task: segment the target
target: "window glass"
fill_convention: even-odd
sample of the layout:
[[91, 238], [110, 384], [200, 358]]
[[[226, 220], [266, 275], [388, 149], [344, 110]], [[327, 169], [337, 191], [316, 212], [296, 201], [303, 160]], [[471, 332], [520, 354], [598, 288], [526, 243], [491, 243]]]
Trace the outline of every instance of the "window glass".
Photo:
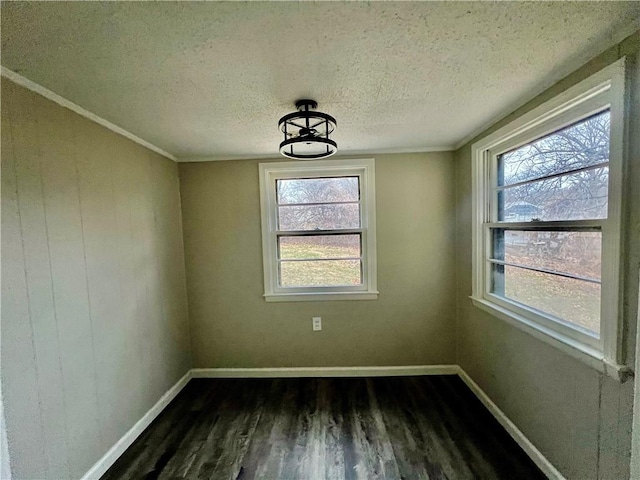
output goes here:
[[583, 328], [596, 334], [600, 332], [600, 303], [601, 287], [599, 283], [594, 283], [526, 269], [507, 265], [492, 264], [492, 292], [518, 302], [555, 317], [559, 320], [579, 328]]
[[278, 218], [279, 230], [285, 231], [308, 230], [331, 230], [360, 228], [360, 206], [358, 203], [338, 204], [329, 204], [303, 205], [290, 206], [288, 205], [278, 207]]
[[[607, 110], [495, 157], [497, 175], [494, 187], [494, 211], [499, 222], [523, 222], [538, 223], [560, 221], [564, 222], [606, 219], [608, 206], [610, 114]], [[491, 280], [489, 292], [517, 302], [541, 312], [547, 316], [579, 329], [585, 329], [598, 335], [600, 331], [600, 308], [602, 249], [602, 232], [599, 224], [573, 226], [569, 224], [556, 229], [551, 224], [544, 230], [537, 226], [535, 230], [490, 228], [491, 256], [487, 258]]]
[[529, 221], [547, 221], [566, 220], [599, 219], [607, 217], [608, 177], [608, 167], [605, 166], [550, 178], [503, 189], [498, 192], [501, 207], [500, 211], [499, 220], [516, 222]]
[[277, 200], [279, 205], [288, 204], [326, 203], [341, 202], [359, 202], [359, 181], [358, 177], [348, 176], [336, 178], [305, 178], [283, 179], [277, 180]]
[[498, 185], [508, 185], [520, 182], [599, 165], [609, 161], [610, 125], [610, 110], [606, 110], [501, 155], [499, 159], [501, 174], [498, 181]]
[[294, 287], [317, 286], [323, 287], [340, 286], [360, 285], [362, 281], [361, 263], [360, 260], [305, 260], [303, 261], [282, 261], [280, 265], [280, 284], [284, 287]]
[[493, 250], [492, 259], [503, 261], [510, 264], [535, 268], [572, 275], [576, 277], [600, 281], [601, 275], [601, 264], [602, 234], [598, 232], [552, 231], [532, 231], [492, 229], [493, 241]]
[[280, 236], [278, 240], [279, 242], [279, 258], [284, 259], [310, 259], [333, 258], [360, 258], [361, 254], [360, 234], [350, 235], [342, 235], [292, 236]]

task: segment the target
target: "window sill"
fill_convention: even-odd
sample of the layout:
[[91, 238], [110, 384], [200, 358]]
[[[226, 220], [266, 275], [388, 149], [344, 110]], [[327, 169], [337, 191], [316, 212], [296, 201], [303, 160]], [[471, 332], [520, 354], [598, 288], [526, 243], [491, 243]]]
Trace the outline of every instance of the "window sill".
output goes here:
[[484, 299], [471, 296], [473, 305], [548, 344], [560, 350], [596, 370], [601, 373], [611, 377], [622, 383], [633, 377], [633, 372], [629, 367], [615, 363], [603, 357], [601, 352], [555, 331], [545, 327]]
[[372, 292], [369, 291], [365, 292], [355, 292], [333, 293], [278, 293], [264, 294], [265, 302], [287, 302], [310, 301], [331, 301], [354, 300], [377, 300], [379, 292], [375, 291]]

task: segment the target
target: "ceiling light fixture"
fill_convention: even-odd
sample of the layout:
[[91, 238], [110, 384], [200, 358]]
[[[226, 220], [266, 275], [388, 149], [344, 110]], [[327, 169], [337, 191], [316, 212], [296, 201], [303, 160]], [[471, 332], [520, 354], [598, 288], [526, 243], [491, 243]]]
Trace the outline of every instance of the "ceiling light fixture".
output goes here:
[[295, 159], [319, 159], [329, 157], [337, 152], [337, 143], [328, 137], [333, 132], [337, 125], [336, 119], [327, 114], [315, 110], [318, 103], [313, 100], [305, 99], [296, 101], [295, 105], [298, 111], [284, 116], [279, 120], [278, 126], [284, 135], [284, 140], [280, 144], [280, 153], [287, 157]]

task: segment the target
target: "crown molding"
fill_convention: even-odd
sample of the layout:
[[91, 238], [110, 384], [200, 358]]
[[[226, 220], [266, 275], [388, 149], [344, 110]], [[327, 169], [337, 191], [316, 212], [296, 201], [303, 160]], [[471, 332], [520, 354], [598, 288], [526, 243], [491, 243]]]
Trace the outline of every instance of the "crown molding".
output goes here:
[[[277, 152], [262, 154], [205, 156], [197, 157], [177, 157], [168, 152], [101, 117], [93, 113], [35, 82], [3, 66], [0, 69], [0, 75], [27, 89], [36, 93], [124, 137], [169, 159], [179, 163], [264, 159], [275, 159], [280, 158]], [[413, 153], [442, 152], [454, 151], [457, 146], [438, 146], [434, 147], [410, 148], [392, 148], [373, 151], [369, 150], [340, 151], [341, 156], [346, 155], [350, 156], [359, 155]]]
[[177, 161], [176, 157], [162, 149], [124, 129], [93, 113], [50, 90], [15, 72], [3, 66], [0, 69], [0, 75], [23, 87], [40, 95], [114, 132], [128, 139], [173, 161]]
[[[408, 154], [417, 153], [442, 152], [455, 152], [455, 146], [439, 146], [437, 147], [411, 148], [397, 148], [377, 150], [364, 150], [340, 151], [339, 154], [330, 158], [338, 159], [346, 157], [351, 158], [354, 156], [369, 155], [399, 154], [404, 153]], [[283, 156], [279, 156], [277, 152], [273, 152], [268, 154], [240, 155], [212, 156], [190, 157], [178, 157], [176, 161], [180, 163], [205, 162], [240, 160], [257, 160], [276, 159], [283, 160]]]

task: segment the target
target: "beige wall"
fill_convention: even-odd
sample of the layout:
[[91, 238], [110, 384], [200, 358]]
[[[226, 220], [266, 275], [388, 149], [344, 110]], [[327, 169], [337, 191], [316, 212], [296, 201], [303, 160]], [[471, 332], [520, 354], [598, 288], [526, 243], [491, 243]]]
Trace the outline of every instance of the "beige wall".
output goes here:
[[190, 359], [177, 165], [31, 92], [2, 79], [2, 387], [13, 478], [80, 478], [190, 367]]
[[[258, 170], [258, 161], [236, 161], [180, 164], [180, 172], [188, 287], [194, 361], [195, 367], [264, 367], [450, 364], [455, 362], [454, 215], [454, 172], [451, 152], [423, 154], [376, 156], [376, 181], [379, 300], [270, 303], [264, 301]], [[324, 330], [312, 333], [311, 316], [322, 316]]]
[[[620, 384], [537, 339], [474, 307], [469, 300], [471, 290], [471, 146], [470, 142], [455, 153], [456, 175], [456, 247], [458, 306], [457, 324], [458, 362], [491, 398], [560, 471], [570, 479], [628, 479], [633, 380]], [[626, 282], [624, 314], [628, 364], [632, 366], [638, 284], [637, 272], [640, 261], [640, 204], [639, 189], [625, 191], [625, 278]], [[626, 54], [637, 55], [640, 35], [636, 35], [608, 51], [480, 135], [478, 139], [500, 127]], [[630, 167], [626, 175], [629, 187], [640, 178], [640, 161], [638, 143], [640, 110], [638, 102], [639, 90], [637, 77], [632, 79], [633, 109], [630, 113], [633, 143]], [[631, 64], [631, 73], [638, 67]]]

